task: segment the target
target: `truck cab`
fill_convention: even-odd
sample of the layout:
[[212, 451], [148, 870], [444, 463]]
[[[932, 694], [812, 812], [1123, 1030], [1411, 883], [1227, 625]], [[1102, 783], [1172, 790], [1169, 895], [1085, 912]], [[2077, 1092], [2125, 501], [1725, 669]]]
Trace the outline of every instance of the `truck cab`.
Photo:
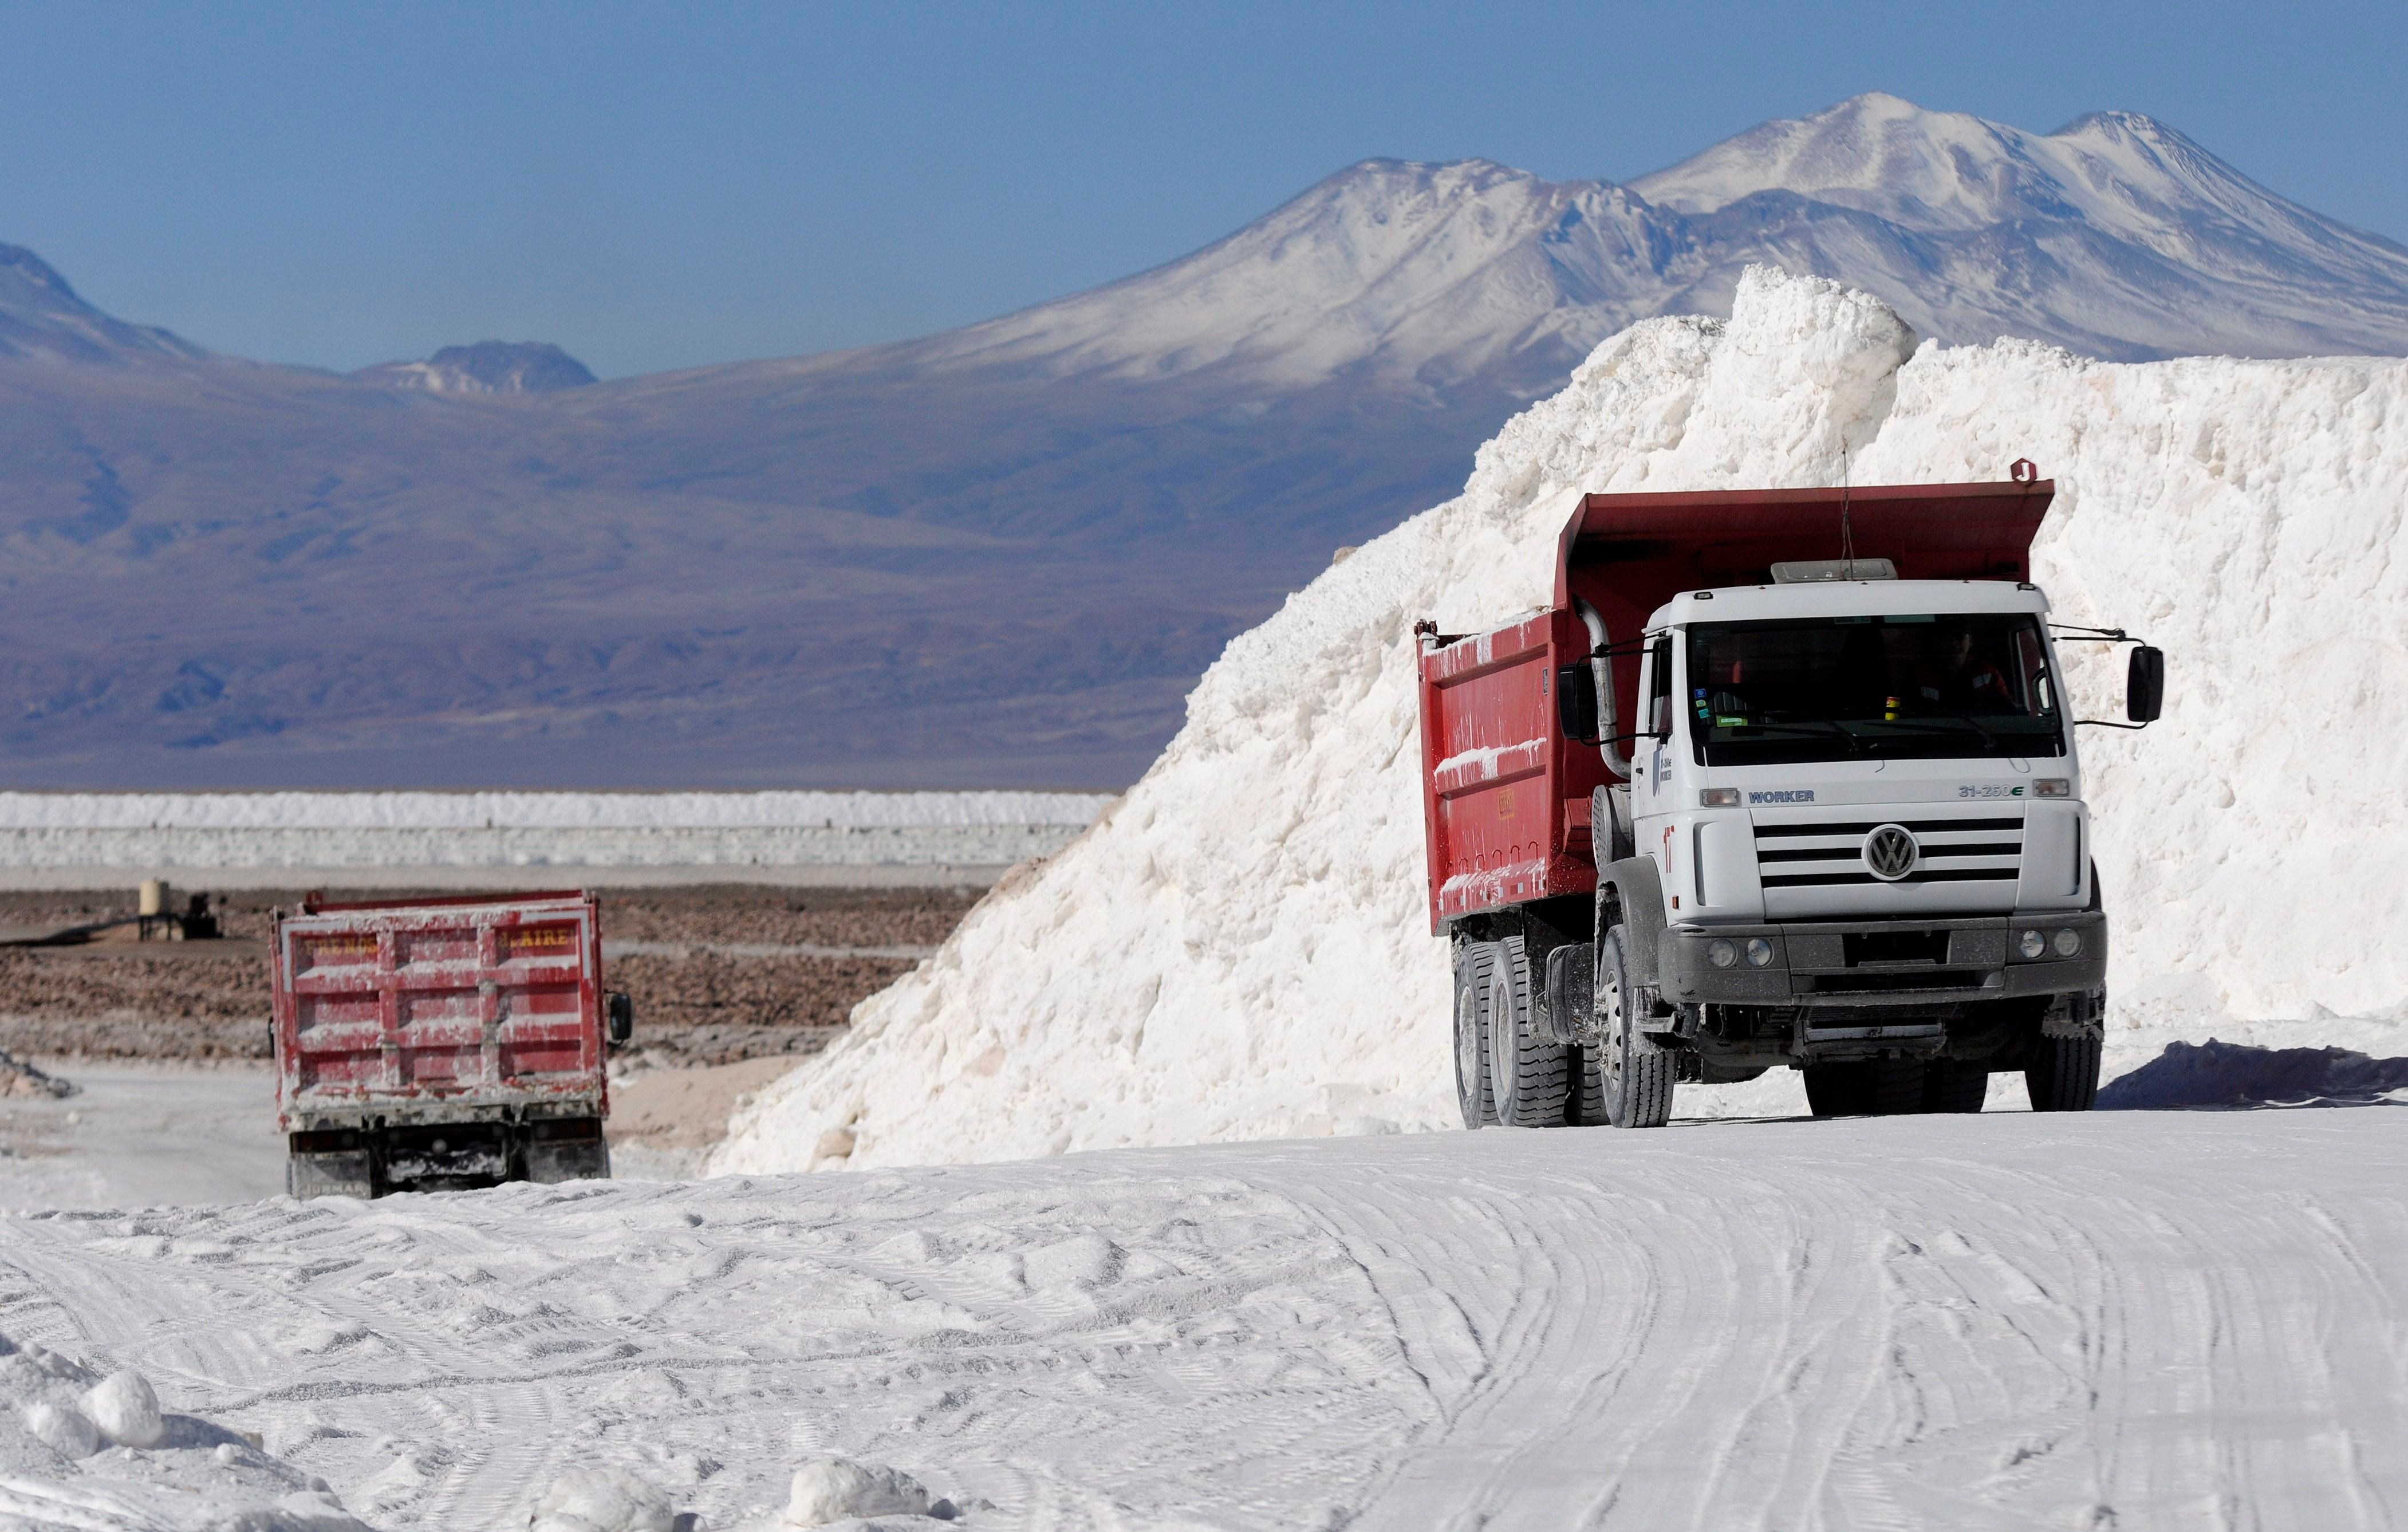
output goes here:
[[[2052, 487], [2022, 470], [2005, 484], [1586, 498], [1563, 537], [1556, 610], [1462, 640], [1425, 631], [1423, 705], [1434, 923], [1455, 954], [1457, 1085], [1467, 1123], [1660, 1124], [1679, 1081], [1738, 1082], [1780, 1066], [1799, 1069], [1817, 1115], [1980, 1110], [1992, 1072], [2021, 1072], [2038, 1109], [2086, 1110], [2095, 1092], [2104, 1009], [2108, 924], [2093, 866], [2074, 724], [2046, 595], [2029, 580], [2026, 555]], [[2144, 646], [2132, 658], [2131, 720], [2156, 717], [2163, 662]], [[2082, 641], [2131, 642], [2120, 631], [2081, 629]]]
[[1675, 1008], [1699, 1008], [1677, 1025], [1700, 1054], [1700, 1079], [1733, 1079], [1797, 1061], [1821, 1095], [1864, 1094], [1877, 1071], [1827, 1070], [1823, 1066], [1906, 1057], [1959, 1076], [1934, 1094], [1960, 1100], [1981, 1084], [1971, 1066], [2000, 1052], [1998, 1001], [2049, 1000], [2064, 1023], [2091, 1023], [2103, 996], [2107, 921], [2094, 901], [2079, 765], [2042, 593], [2028, 582], [1846, 579], [1684, 592], [1648, 620], [1641, 677], [1649, 734], [1631, 755], [1627, 790], [1634, 852], [1653, 863], [1666, 900], [1667, 928], [1656, 948], [1659, 995]]

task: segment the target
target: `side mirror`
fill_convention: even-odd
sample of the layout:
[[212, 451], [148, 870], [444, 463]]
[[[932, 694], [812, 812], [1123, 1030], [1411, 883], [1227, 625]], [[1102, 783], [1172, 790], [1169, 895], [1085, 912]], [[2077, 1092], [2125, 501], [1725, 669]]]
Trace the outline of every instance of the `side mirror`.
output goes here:
[[2160, 716], [2164, 691], [2164, 656], [2162, 651], [2153, 647], [2143, 645], [2135, 648], [2130, 656], [2128, 679], [2128, 716], [2132, 723], [2144, 724], [2155, 721]]
[[634, 1017], [632, 998], [624, 993], [611, 992], [607, 995], [606, 1035], [609, 1044], [613, 1047], [624, 1045], [632, 1038]]
[[1598, 709], [1596, 685], [1589, 665], [1576, 665], [1559, 667], [1555, 677], [1559, 723], [1568, 739], [1582, 743], [1598, 743], [1600, 737]]

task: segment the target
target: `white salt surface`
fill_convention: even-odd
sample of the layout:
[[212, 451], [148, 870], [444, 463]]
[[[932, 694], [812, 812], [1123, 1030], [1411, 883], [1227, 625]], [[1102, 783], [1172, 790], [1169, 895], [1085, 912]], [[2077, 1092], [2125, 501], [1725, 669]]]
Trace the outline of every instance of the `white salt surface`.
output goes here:
[[[893, 1469], [962, 1508], [970, 1532], [1162, 1528], [1726, 1529], [1735, 1527], [2394, 1527], [2408, 1498], [2408, 1406], [2398, 1343], [2408, 1329], [2408, 1140], [2401, 1107], [1689, 1124], [1645, 1135], [1598, 1128], [1245, 1144], [846, 1175], [507, 1188], [489, 1193], [22, 1218], [0, 1222], [0, 1330], [149, 1376], [170, 1406], [250, 1432], [375, 1526], [450, 1532], [526, 1526], [541, 1495], [552, 1515], [658, 1532], [660, 1501], [611, 1489], [626, 1475], [720, 1532], [791, 1527], [797, 1469], [827, 1457]], [[0, 1495], [80, 1482], [48, 1459], [0, 1468]], [[875, 1525], [929, 1532], [947, 1524], [882, 1514]], [[110, 1448], [85, 1471], [133, 1472]]]
[[279, 1195], [284, 1188], [285, 1140], [277, 1128], [275, 1076], [264, 1066], [197, 1068], [78, 1064], [52, 1066], [82, 1089], [71, 1098], [12, 1097], [0, 1101], [0, 1211], [33, 1211], [246, 1201]]
[[[2396, 939], [2408, 852], [2408, 562], [2394, 557], [2408, 500], [2408, 363], [2395, 361], [2095, 363], [2027, 341], [1960, 350], [1923, 345], [1878, 301], [1823, 281], [1756, 271], [1742, 283], [1730, 320], [1646, 321], [1600, 346], [1562, 393], [1516, 418], [1482, 452], [1465, 493], [1365, 546], [1230, 646], [1190, 697], [1188, 723], [1143, 780], [1058, 858], [1000, 884], [930, 962], [857, 1009], [852, 1034], [764, 1095], [714, 1163], [728, 1171], [800, 1167], [849, 1142], [851, 1167], [1002, 1158], [1080, 1148], [1442, 1125], [1452, 1121], [1447, 955], [1426, 921], [1412, 623], [1473, 632], [1550, 598], [1556, 537], [1578, 492], [1838, 484], [1845, 448], [1856, 483], [1998, 480], [2027, 455], [2058, 484], [2033, 557], [2059, 621], [2128, 625], [2169, 652], [2167, 717], [2145, 734], [2081, 734], [2112, 929], [2110, 1071], [2138, 1065], [2175, 1037], [2401, 1052], [2408, 943]], [[1796, 1076], [1780, 1070], [1747, 1087], [1681, 1088], [1681, 1111], [1759, 1110], [1797, 1101]], [[2114, 717], [2122, 686], [2104, 654], [2074, 647], [2072, 689], [2086, 714]]]
[[0, 793], [0, 868], [96, 867], [182, 868], [577, 866], [1007, 865], [1052, 852], [1089, 823], [1111, 799], [1095, 794], [1013, 792], [775, 792], [738, 793], [423, 792], [158, 794]]

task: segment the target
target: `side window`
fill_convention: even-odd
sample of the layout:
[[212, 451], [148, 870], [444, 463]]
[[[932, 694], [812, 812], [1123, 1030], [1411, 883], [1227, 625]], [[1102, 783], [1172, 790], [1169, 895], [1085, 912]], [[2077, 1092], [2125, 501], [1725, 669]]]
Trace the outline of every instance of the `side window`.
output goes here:
[[1672, 653], [1670, 636], [1658, 636], [1649, 647], [1650, 693], [1647, 731], [1662, 736], [1670, 733], [1672, 713], [1671, 692]]
[[2037, 625], [2030, 625], [2018, 630], [2014, 636], [2019, 682], [2024, 694], [2017, 698], [2028, 713], [2038, 716], [2050, 716], [2056, 709], [2045, 650]]

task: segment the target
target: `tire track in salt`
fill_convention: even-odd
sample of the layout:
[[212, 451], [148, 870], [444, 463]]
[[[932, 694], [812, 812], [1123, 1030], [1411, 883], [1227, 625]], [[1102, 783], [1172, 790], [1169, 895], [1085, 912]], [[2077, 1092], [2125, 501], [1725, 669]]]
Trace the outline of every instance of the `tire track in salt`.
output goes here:
[[380, 1501], [387, 1523], [463, 1531], [504, 1520], [551, 1473], [606, 1455], [635, 1463], [717, 1522], [768, 1498], [801, 1450], [840, 1450], [896, 1462], [998, 1500], [989, 1526], [1705, 1527], [2290, 1525], [2389, 1528], [2408, 1503], [2408, 1400], [2397, 1383], [2408, 1330], [2408, 1151], [2387, 1112], [2362, 1111], [1729, 1124], [1643, 1134], [1509, 1132], [1087, 1155], [1029, 1165], [661, 1186], [533, 1189], [345, 1208], [291, 1205], [0, 1222], [0, 1328], [163, 1367], [176, 1404], [237, 1399], [239, 1424], [307, 1434], [300, 1462]]
[[[2330, 1210], [2309, 1209], [2249, 1149], [2246, 1124], [2191, 1120], [2000, 1118], [1781, 1124], [1767, 1138], [1555, 1134], [1440, 1136], [1394, 1149], [1376, 1202], [1350, 1184], [1277, 1183], [1339, 1231], [1380, 1286], [1408, 1355], [1433, 1345], [1417, 1315], [1462, 1311], [1478, 1355], [1470, 1365], [1426, 1368], [1439, 1418], [1391, 1454], [1357, 1518], [1363, 1526], [1854, 1526], [2248, 1524], [2269, 1507], [2314, 1508], [2306, 1525], [2391, 1526], [2408, 1457], [2408, 1413], [2337, 1332], [2372, 1320], [2379, 1358], [2404, 1334], [2402, 1281], [2353, 1253], [2280, 1254], [2333, 1240]], [[2351, 1216], [2383, 1224], [2376, 1246], [2408, 1254], [2408, 1216], [2379, 1174], [2360, 1180]], [[2102, 1143], [2164, 1130], [2190, 1144], [2135, 1163], [2103, 1164]], [[2254, 1428], [2277, 1400], [2307, 1427], [2300, 1441]], [[2252, 1198], [2230, 1183], [2255, 1170], [2272, 1184]]]

